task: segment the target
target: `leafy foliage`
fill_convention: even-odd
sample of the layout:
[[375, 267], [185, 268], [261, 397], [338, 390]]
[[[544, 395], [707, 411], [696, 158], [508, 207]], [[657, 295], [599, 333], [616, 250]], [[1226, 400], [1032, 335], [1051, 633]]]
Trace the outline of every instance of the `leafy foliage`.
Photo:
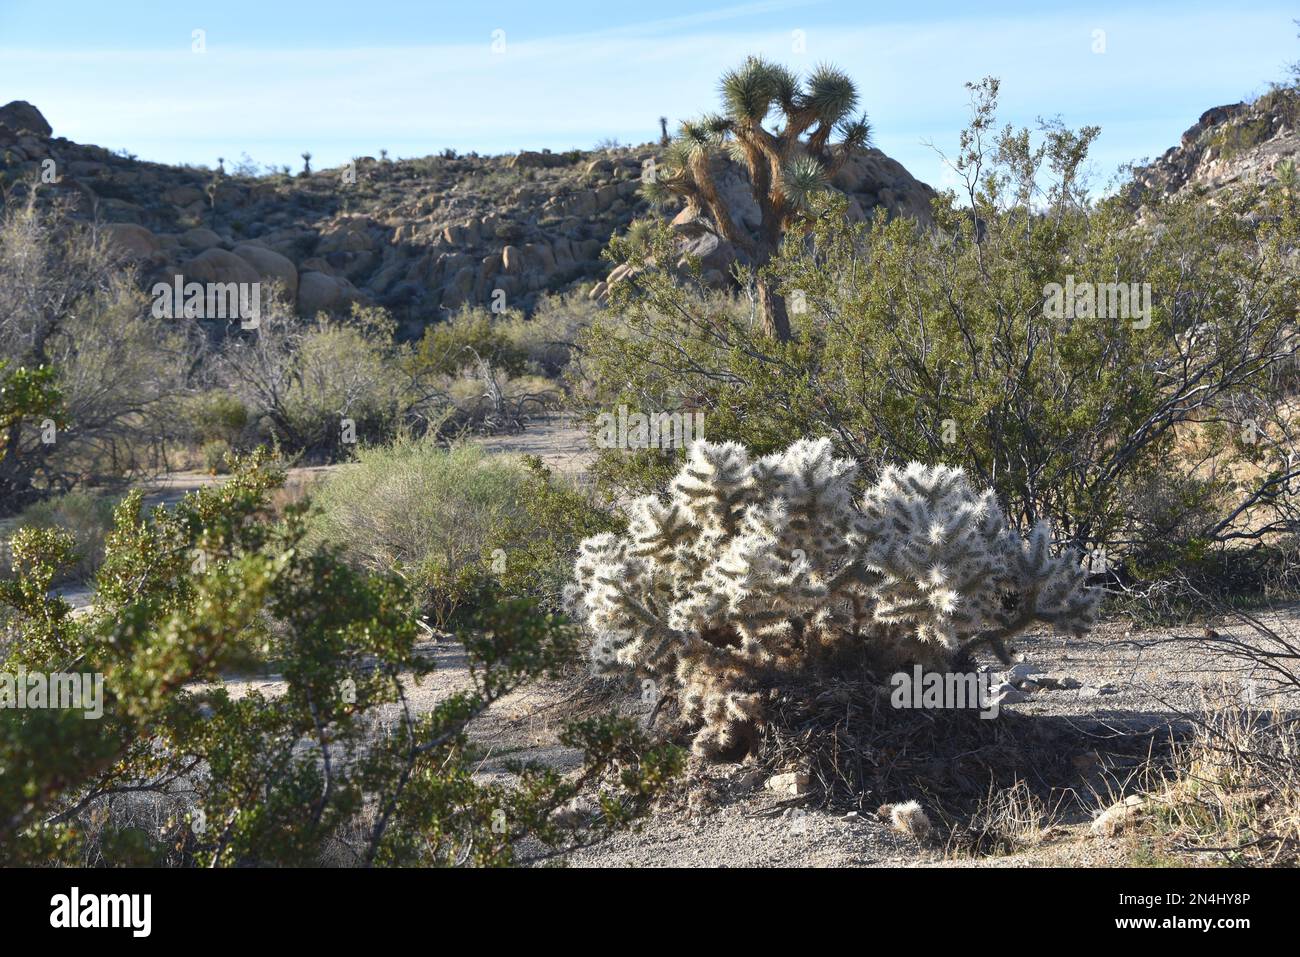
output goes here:
[[[188, 361], [185, 336], [150, 317], [131, 273], [101, 231], [68, 220], [66, 207], [37, 205], [33, 190], [25, 202], [8, 202], [0, 216], [0, 512], [11, 513], [55, 492], [70, 490], [88, 474], [128, 473], [157, 463], [161, 440], [169, 434], [168, 401], [176, 396]], [[45, 425], [46, 417], [57, 427], [53, 436]]]
[[[54, 529], [23, 529], [14, 540], [15, 581], [0, 582], [0, 602], [11, 609], [2, 646], [5, 673], [82, 672], [103, 675], [103, 717], [88, 721], [79, 710], [0, 709], [0, 854], [9, 864], [89, 861], [210, 865], [309, 864], [326, 855], [357, 864], [502, 864], [512, 860], [512, 846], [523, 835], [554, 845], [576, 839], [555, 814], [581, 787], [602, 786], [601, 810], [583, 833], [598, 833], [622, 823], [658, 793], [679, 764], [672, 749], [653, 749], [628, 723], [606, 718], [574, 725], [565, 740], [587, 751], [582, 773], [570, 779], [540, 768], [522, 768], [519, 786], [480, 785], [472, 778], [477, 758], [465, 735], [468, 722], [529, 679], [559, 669], [574, 653], [571, 629], [523, 599], [490, 603], [464, 639], [473, 682], [420, 715], [410, 703], [409, 689], [433, 668], [418, 646], [409, 590], [395, 577], [355, 571], [332, 552], [308, 547], [306, 510], [295, 505], [278, 521], [267, 513], [267, 495], [283, 478], [261, 452], [239, 466], [230, 481], [145, 516], [137, 492], [120, 504], [91, 613], [78, 618], [48, 589], [60, 563], [71, 557], [71, 539]], [[276, 662], [284, 690], [233, 693], [227, 677], [268, 658]], [[381, 734], [378, 718], [396, 715], [394, 734]]]
[[315, 535], [364, 568], [398, 570], [409, 582], [413, 593], [438, 627], [445, 627], [457, 612], [472, 607], [484, 582], [494, 582], [507, 595], [534, 598], [556, 609], [579, 541], [585, 536], [617, 527], [619, 523], [569, 482], [553, 476], [536, 459], [526, 466], [489, 457], [476, 445], [460, 445], [448, 450], [427, 441], [404, 439], [385, 446], [360, 449], [356, 465], [328, 478], [319, 489]]
[[472, 368], [485, 361], [511, 375], [518, 375], [524, 371], [524, 356], [495, 324], [487, 311], [465, 308], [446, 321], [429, 326], [410, 361], [421, 372], [448, 375], [453, 375], [466, 368]]

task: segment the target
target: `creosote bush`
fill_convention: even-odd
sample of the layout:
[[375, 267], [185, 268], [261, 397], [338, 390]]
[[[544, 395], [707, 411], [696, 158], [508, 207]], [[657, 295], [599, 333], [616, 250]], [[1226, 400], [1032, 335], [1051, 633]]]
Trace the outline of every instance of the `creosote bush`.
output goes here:
[[830, 440], [801, 441], [778, 453], [754, 460], [741, 444], [697, 442], [664, 501], [650, 495], [633, 502], [627, 535], [603, 534], [584, 540], [569, 598], [595, 636], [589, 655], [599, 672], [631, 671], [650, 677], [676, 696], [684, 720], [704, 726], [694, 738], [695, 752], [706, 758], [735, 758], [753, 749], [763, 718], [762, 695], [774, 678], [813, 672], [848, 650], [865, 648], [896, 665], [911, 661], [938, 668], [950, 667], [983, 643], [1006, 659], [1003, 641], [1039, 621], [1071, 634], [1086, 632], [1096, 622], [1100, 590], [1088, 587], [1077, 553], [1053, 554], [1049, 525], [1037, 524], [1026, 538], [1009, 526], [991, 491], [975, 492], [960, 469], [921, 466], [889, 467], [856, 501], [852, 492], [858, 468], [834, 456]]

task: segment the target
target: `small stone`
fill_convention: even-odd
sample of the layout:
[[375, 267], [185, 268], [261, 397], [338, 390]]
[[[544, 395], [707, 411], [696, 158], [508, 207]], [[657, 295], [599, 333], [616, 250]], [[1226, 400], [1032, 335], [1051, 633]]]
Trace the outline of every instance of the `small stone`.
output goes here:
[[1026, 695], [1009, 682], [1002, 682], [994, 687], [991, 692], [992, 699], [1000, 705], [1022, 703], [1028, 699]]
[[807, 793], [809, 788], [809, 775], [805, 772], [798, 771], [784, 773], [775, 775], [768, 779], [766, 783], [767, 788], [778, 793], [793, 796], [797, 796]]
[[1093, 822], [1091, 829], [1096, 836], [1113, 837], [1135, 824], [1146, 802], [1146, 798], [1140, 795], [1131, 795], [1106, 810]]
[[1048, 676], [1044, 675], [1034, 679], [1038, 685], [1049, 690], [1068, 690], [1080, 688], [1081, 684], [1077, 679], [1070, 677], [1064, 677]]
[[1016, 685], [1033, 675], [1040, 674], [1041, 669], [1027, 662], [1021, 662], [1014, 665], [1004, 673], [1003, 678], [1007, 682]]

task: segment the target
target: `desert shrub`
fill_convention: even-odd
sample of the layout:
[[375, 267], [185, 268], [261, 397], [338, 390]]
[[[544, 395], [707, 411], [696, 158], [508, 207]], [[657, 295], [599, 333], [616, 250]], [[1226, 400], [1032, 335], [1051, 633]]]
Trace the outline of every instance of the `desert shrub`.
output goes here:
[[203, 469], [213, 475], [227, 474], [229, 470], [229, 463], [233, 450], [227, 440], [217, 438], [206, 441], [200, 449], [200, 453]]
[[525, 358], [529, 371], [553, 380], [561, 377], [574, 357], [578, 340], [601, 307], [580, 291], [572, 291], [563, 295], [542, 296], [530, 317], [518, 312], [509, 312], [498, 319], [498, 327], [512, 347]]
[[1137, 862], [1264, 867], [1295, 866], [1300, 860], [1300, 742], [1293, 717], [1280, 710], [1263, 710], [1243, 703], [1236, 695], [1213, 695], [1192, 717], [1190, 733], [1177, 743], [1167, 760], [1151, 762], [1130, 776], [1139, 789], [1121, 801], [1109, 794], [1093, 829], [1108, 835], [1125, 835]]
[[184, 414], [192, 431], [192, 438], [199, 445], [220, 441], [230, 448], [242, 446], [251, 423], [248, 409], [238, 397], [219, 391], [213, 391], [193, 398], [187, 403]]
[[311, 459], [328, 460], [347, 456], [356, 443], [383, 440], [414, 412], [418, 402], [392, 339], [392, 323], [381, 310], [355, 308], [347, 321], [303, 320], [277, 300], [264, 309], [257, 329], [249, 336], [230, 337], [213, 360], [214, 376], [249, 410], [250, 417], [265, 437], [289, 451], [306, 453]]
[[[1193, 199], [1168, 202], [1141, 223], [1118, 198], [1091, 202], [1080, 179], [1094, 130], [1045, 129], [1043, 138], [995, 125], [996, 83], [975, 87], [976, 115], [954, 166], [966, 187], [935, 202], [933, 231], [906, 219], [850, 224], [841, 202], [827, 194], [814, 199], [797, 238], [786, 242], [771, 267], [791, 311], [792, 341], [780, 345], [763, 338], [752, 303], [700, 296], [673, 275], [671, 241], [655, 240], [654, 266], [615, 284], [609, 312], [599, 317], [582, 340], [584, 367], [601, 407], [703, 410], [708, 438], [741, 442], [758, 454], [772, 453], [807, 435], [827, 434], [840, 451], [871, 470], [888, 461], [944, 461], [994, 490], [1012, 522], [1025, 528], [1048, 518], [1062, 536], [1086, 550], [1105, 548], [1121, 564], [1143, 529], [1141, 489], [1189, 473], [1199, 481], [1182, 485], [1175, 547], [1258, 542], [1262, 531], [1296, 519], [1294, 499], [1281, 491], [1297, 470], [1274, 384], [1276, 371], [1295, 359], [1296, 277], [1292, 256], [1300, 223], [1284, 195], [1272, 193], [1262, 213], [1246, 195], [1212, 209]], [[680, 455], [602, 452], [602, 472], [643, 491], [661, 487]], [[1054, 308], [1052, 286], [1097, 289], [1111, 283], [1138, 284], [1130, 314]], [[1244, 450], [1223, 439], [1216, 460], [1183, 456], [1180, 444], [1187, 431], [1219, 423], [1225, 434], [1237, 434], [1249, 419], [1269, 438]], [[1224, 483], [1225, 462], [1249, 458], [1257, 465], [1253, 478]], [[1150, 311], [1139, 316], [1143, 283], [1150, 285]]]
[[[63, 600], [47, 595], [57, 569], [73, 549], [69, 536], [53, 529], [25, 529], [14, 542], [16, 580], [0, 583], [0, 605], [10, 610], [0, 662], [6, 674], [56, 674], [73, 662], [79, 673], [102, 677], [102, 716], [91, 721], [77, 708], [0, 708], [0, 855], [9, 865], [93, 862], [225, 866], [317, 863], [327, 851], [354, 864], [503, 864], [523, 835], [554, 847], [571, 838], [554, 813], [586, 784], [606, 786], [591, 834], [619, 825], [659, 793], [679, 762], [672, 750], [650, 748], [628, 722], [603, 717], [571, 725], [562, 739], [587, 755], [580, 775], [569, 780], [537, 767], [522, 767], [516, 784], [480, 784], [472, 777], [479, 758], [466, 741], [466, 724], [530, 678], [559, 668], [573, 652], [572, 630], [520, 600], [484, 601], [474, 628], [461, 636], [471, 663], [472, 684], [419, 715], [406, 705], [402, 681], [418, 680], [433, 667], [418, 651], [410, 596], [400, 579], [356, 571], [330, 551], [307, 548], [304, 510], [292, 509], [275, 522], [266, 514], [267, 495], [282, 477], [261, 457], [241, 465], [231, 480], [146, 517], [134, 492], [119, 507], [90, 615], [74, 620]], [[230, 694], [221, 677], [269, 653], [286, 685], [281, 694]], [[397, 715], [398, 733], [385, 736], [377, 725], [384, 712]]]
[[[0, 509], [11, 513], [44, 496], [75, 487], [89, 479], [127, 474], [161, 464], [163, 443], [174, 431], [174, 399], [181, 393], [193, 351], [184, 323], [171, 325], [153, 318], [129, 268], [97, 228], [70, 221], [65, 208], [38, 206], [34, 189], [25, 203], [11, 199], [0, 214], [0, 386], [17, 391], [22, 377], [49, 376], [45, 386], [58, 391], [57, 415], [33, 412], [6, 422], [0, 446]], [[44, 424], [47, 417], [58, 426], [52, 442]]]
[[465, 307], [446, 321], [429, 326], [410, 360], [417, 373], [453, 376], [467, 368], [475, 369], [483, 362], [512, 376], [523, 373], [525, 357], [498, 325], [491, 313], [480, 307]]
[[506, 376], [487, 365], [474, 371], [466, 370], [459, 376], [441, 379], [439, 393], [446, 403], [445, 416], [439, 423], [441, 433], [452, 438], [466, 432], [487, 433], [517, 431], [524, 426], [528, 418], [558, 404], [562, 394], [556, 384], [537, 375]]
[[61, 569], [54, 583], [90, 581], [103, 561], [106, 537], [112, 526], [117, 497], [78, 490], [32, 504], [18, 515], [13, 523], [15, 529], [26, 528], [57, 530], [67, 534], [74, 544], [69, 563]]
[[547, 367], [532, 356], [545, 357], [546, 343], [530, 340], [531, 321], [515, 310], [496, 315], [479, 307], [466, 307], [446, 322], [428, 328], [416, 348], [404, 356], [401, 367], [412, 383], [412, 390], [426, 406], [441, 413], [429, 427], [448, 438], [467, 432], [515, 431], [523, 427], [529, 417], [557, 404], [563, 395], [560, 385], [545, 377]]
[[984, 643], [1008, 660], [1002, 641], [1039, 621], [1068, 632], [1085, 632], [1095, 621], [1101, 592], [1087, 587], [1078, 554], [1052, 555], [1050, 527], [1040, 523], [1025, 539], [1008, 524], [991, 491], [976, 493], [960, 470], [916, 465], [886, 469], [855, 503], [852, 490], [858, 472], [852, 462], [834, 457], [830, 440], [798, 441], [785, 451], [754, 460], [740, 444], [696, 442], [666, 501], [650, 496], [631, 503], [628, 534], [605, 533], [583, 541], [570, 598], [595, 637], [590, 655], [597, 670], [646, 675], [675, 697], [685, 721], [703, 726], [693, 740], [700, 756], [735, 758], [753, 750], [764, 720], [763, 701], [776, 678], [814, 674], [857, 648], [876, 652], [879, 662], [949, 668]]
[[300, 343], [297, 355], [300, 370], [285, 397], [284, 408], [286, 419], [305, 449], [325, 448], [335, 456], [342, 450], [341, 425], [345, 420], [352, 422], [356, 441], [383, 437], [391, 433], [398, 416], [400, 399], [383, 352], [384, 343], [351, 326], [325, 324], [309, 332]]
[[23, 461], [23, 433], [28, 426], [36, 425], [40, 431], [52, 423], [57, 429], [66, 423], [62, 396], [58, 387], [54, 369], [47, 365], [11, 368], [10, 360], [0, 357], [0, 493], [0, 515], [8, 514], [39, 495], [39, 490], [33, 487], [35, 466]]
[[315, 527], [319, 540], [339, 546], [344, 554], [364, 567], [403, 574], [425, 610], [443, 627], [457, 611], [471, 605], [481, 583], [496, 580], [509, 594], [533, 597], [556, 606], [580, 538], [614, 526], [612, 518], [594, 506], [588, 495], [545, 472], [537, 462], [532, 468], [488, 455], [474, 445], [459, 445], [447, 450], [425, 440], [400, 439], [389, 445], [360, 449], [356, 464], [327, 478], [314, 496], [320, 511]]
[[538, 458], [530, 456], [522, 463], [527, 471], [523, 493], [528, 515], [520, 537], [500, 536], [494, 571], [496, 579], [505, 593], [532, 596], [548, 608], [561, 609], [565, 590], [570, 581], [574, 559], [581, 541], [589, 536], [624, 529], [625, 519], [600, 507], [590, 492], [552, 474]]

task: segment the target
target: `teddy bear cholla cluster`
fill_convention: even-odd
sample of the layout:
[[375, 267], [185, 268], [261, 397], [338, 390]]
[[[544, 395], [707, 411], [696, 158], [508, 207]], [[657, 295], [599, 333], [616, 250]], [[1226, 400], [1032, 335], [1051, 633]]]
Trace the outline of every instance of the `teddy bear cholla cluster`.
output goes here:
[[830, 441], [799, 441], [784, 451], [753, 461], [742, 444], [697, 442], [665, 501], [650, 496], [633, 502], [627, 535], [602, 534], [583, 541], [568, 598], [595, 637], [590, 656], [599, 671], [633, 670], [675, 691], [684, 720], [702, 724], [694, 750], [703, 757], [735, 756], [753, 746], [761, 720], [762, 691], [774, 674], [806, 668], [858, 643], [870, 642], [889, 655], [941, 667], [978, 642], [988, 642], [1001, 653], [1001, 640], [1039, 621], [1079, 634], [1095, 623], [1100, 592], [1087, 586], [1078, 555], [1052, 555], [1049, 528], [1040, 524], [1025, 538], [1008, 525], [991, 492], [975, 493], [960, 469], [921, 466], [891, 467], [854, 502], [855, 464], [835, 457]]

